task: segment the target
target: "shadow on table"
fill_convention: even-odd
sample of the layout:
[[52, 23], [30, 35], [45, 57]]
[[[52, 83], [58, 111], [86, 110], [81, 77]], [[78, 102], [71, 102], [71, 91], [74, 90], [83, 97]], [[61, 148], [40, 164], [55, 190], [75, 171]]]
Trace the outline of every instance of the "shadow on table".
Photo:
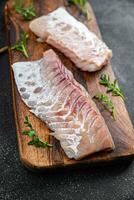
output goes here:
[[131, 164], [133, 160], [132, 158], [126, 158], [124, 159], [123, 159], [111, 162], [99, 164], [95, 164], [82, 166], [70, 168], [68, 167], [59, 167], [55, 169], [48, 169], [44, 170], [30, 169], [23, 166], [27, 172], [34, 175], [35, 176], [47, 176], [48, 178], [52, 176], [60, 176], [65, 174], [70, 176], [70, 175], [74, 174], [73, 175], [81, 174], [82, 175], [89, 174], [87, 175], [91, 174], [92, 176], [98, 174], [104, 176], [108, 174], [110, 176], [115, 176], [120, 174], [124, 172], [128, 169]]

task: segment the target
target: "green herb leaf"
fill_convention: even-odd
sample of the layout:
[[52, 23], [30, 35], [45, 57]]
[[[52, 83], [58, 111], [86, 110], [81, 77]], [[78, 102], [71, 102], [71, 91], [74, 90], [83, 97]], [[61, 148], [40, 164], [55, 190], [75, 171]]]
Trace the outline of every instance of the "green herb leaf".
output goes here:
[[28, 116], [26, 116], [24, 122], [24, 124], [31, 130], [26, 130], [21, 133], [24, 135], [26, 135], [32, 138], [32, 139], [28, 144], [28, 145], [32, 145], [38, 148], [43, 147], [41, 148], [51, 147], [53, 146], [46, 141], [45, 142], [40, 139], [36, 134], [36, 131], [33, 129], [32, 124], [31, 124], [29, 119]]
[[82, 7], [85, 6], [85, 5], [87, 1], [88, 0], [69, 0], [69, 2], [68, 0], [69, 4], [74, 4], [78, 5]]
[[27, 126], [25, 127], [29, 127], [32, 131], [33, 129], [32, 124], [30, 122], [28, 116], [26, 116], [25, 119], [24, 124]]
[[94, 97], [97, 99], [99, 99], [103, 104], [104, 102], [104, 104], [108, 109], [110, 111], [112, 115], [114, 120], [116, 120], [116, 112], [113, 104], [110, 98], [106, 95], [102, 93], [99, 94]]
[[37, 135], [35, 138], [28, 143], [28, 145], [32, 145], [38, 148], [42, 148], [51, 147], [53, 146], [46, 141], [46, 142], [41, 141], [38, 137]]
[[15, 7], [15, 11], [20, 14], [22, 15], [25, 20], [31, 20], [32, 18], [36, 16], [36, 12], [34, 7], [32, 3], [31, 4], [31, 5], [27, 7], [23, 7], [23, 1], [21, 0], [20, 1], [16, 3]]
[[31, 137], [35, 136], [36, 133], [35, 130], [31, 130], [27, 131], [23, 131], [22, 134], [25, 135], [29, 135], [27, 136]]
[[25, 57], [28, 57], [28, 54], [26, 49], [26, 45], [28, 37], [29, 37], [27, 33], [25, 32], [23, 32], [21, 36], [21, 37], [20, 41], [16, 43], [16, 44], [11, 47], [12, 50], [20, 51]]
[[105, 86], [106, 88], [107, 86], [107, 92], [112, 92], [112, 95], [115, 96], [120, 96], [124, 101], [126, 98], [121, 90], [121, 89], [118, 84], [117, 81], [118, 80], [114, 80], [113, 84], [112, 82], [111, 84], [110, 79], [108, 75], [104, 74], [102, 74], [100, 78], [99, 84], [100, 82], [100, 84]]

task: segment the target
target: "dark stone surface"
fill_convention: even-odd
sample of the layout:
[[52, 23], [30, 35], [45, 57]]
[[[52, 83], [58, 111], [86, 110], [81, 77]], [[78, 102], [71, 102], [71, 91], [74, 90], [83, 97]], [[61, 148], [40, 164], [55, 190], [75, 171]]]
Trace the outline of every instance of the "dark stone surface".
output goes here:
[[[123, 163], [113, 166], [106, 166], [89, 169], [74, 170], [69, 172], [68, 171], [51, 173], [37, 174], [30, 172], [24, 168], [22, 166], [19, 160], [16, 136], [15, 131], [15, 126], [13, 116], [11, 90], [11, 86], [8, 59], [8, 55], [5, 53], [0, 56], [0, 200], [51, 200], [55, 199], [60, 200], [124, 200], [134, 200], [134, 194], [133, 190], [134, 184], [134, 163]], [[134, 54], [133, 56], [134, 48], [134, 0], [90, 0], [93, 6], [98, 20], [103, 37], [106, 42], [112, 49], [114, 54], [113, 61], [114, 70], [119, 81], [122, 86], [124, 91], [128, 98], [127, 105], [131, 118], [134, 124], [134, 105], [133, 101], [134, 97]], [[6, 45], [6, 40], [3, 15], [3, 7], [6, 0], [0, 0], [0, 46]]]

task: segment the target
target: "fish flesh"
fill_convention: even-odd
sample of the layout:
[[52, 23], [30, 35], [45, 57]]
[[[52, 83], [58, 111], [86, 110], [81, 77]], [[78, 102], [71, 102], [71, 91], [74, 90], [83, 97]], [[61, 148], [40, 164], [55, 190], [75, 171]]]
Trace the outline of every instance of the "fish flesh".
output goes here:
[[29, 28], [30, 26], [31, 31], [35, 33], [37, 36], [45, 41], [49, 44], [58, 49], [74, 62], [75, 65], [79, 68], [84, 71], [88, 71], [90, 72], [100, 70], [104, 65], [108, 63], [108, 60], [110, 60], [112, 56], [112, 52], [106, 45], [103, 41], [102, 41], [92, 32], [82, 23], [77, 20], [66, 11], [64, 7], [60, 7], [49, 14], [45, 16], [45, 15], [35, 19], [31, 22]]
[[13, 67], [14, 75], [17, 87], [22, 99], [29, 108], [32, 113], [33, 113], [44, 122], [46, 123], [49, 128], [53, 131], [51, 134], [52, 135], [59, 140], [62, 147], [66, 154], [69, 158], [80, 159], [86, 156], [101, 150], [108, 149], [114, 149], [114, 143], [107, 127], [102, 116], [101, 115], [95, 104], [83, 86], [78, 83], [74, 78], [72, 72], [70, 71], [63, 65], [58, 57], [53, 50], [49, 50], [44, 53], [44, 57], [37, 61], [21, 62], [14, 63], [12, 67]]
[[61, 62], [59, 58], [53, 50], [49, 50], [44, 53], [44, 57], [37, 61], [19, 62], [13, 64], [14, 75], [17, 87], [22, 99], [25, 103], [30, 109], [30, 111], [47, 124], [47, 125], [53, 132], [49, 133], [59, 140], [62, 147], [64, 151], [69, 158], [80, 159], [91, 154], [101, 150], [107, 149], [111, 150], [114, 149], [114, 143], [112, 138], [103, 118], [100, 113], [95, 104], [83, 86], [78, 83], [74, 78], [72, 72], [67, 69]]

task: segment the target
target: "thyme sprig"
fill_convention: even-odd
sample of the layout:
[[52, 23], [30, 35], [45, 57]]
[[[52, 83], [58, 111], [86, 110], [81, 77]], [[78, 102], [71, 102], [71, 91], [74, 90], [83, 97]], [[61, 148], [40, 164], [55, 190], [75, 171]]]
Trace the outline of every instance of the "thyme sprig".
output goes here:
[[103, 86], [107, 87], [107, 92], [112, 92], [112, 95], [115, 96], [120, 96], [124, 101], [126, 98], [121, 90], [121, 89], [118, 84], [116, 79], [115, 81], [114, 79], [114, 82], [110, 82], [110, 78], [109, 75], [103, 74], [100, 76], [99, 84], [100, 82], [101, 85], [105, 85]]
[[92, 20], [91, 19], [91, 17], [89, 11], [87, 7], [87, 2], [89, 1], [85, 0], [68, 0], [69, 5], [70, 4], [74, 4], [78, 6], [79, 8], [80, 6], [80, 8], [84, 14], [85, 14], [88, 21]]
[[24, 135], [26, 135], [30, 137], [31, 138], [33, 139], [29, 142], [28, 141], [28, 145], [32, 145], [38, 148], [44, 148], [48, 147], [50, 148], [53, 146], [46, 141], [42, 141], [37, 135], [35, 130], [34, 130], [32, 125], [30, 121], [29, 120], [28, 116], [26, 116], [25, 119], [24, 123], [27, 128], [29, 128], [29, 130], [25, 130], [21, 133]]
[[108, 96], [103, 93], [99, 93], [101, 94], [97, 94], [94, 98], [98, 99], [100, 101], [105, 105], [112, 115], [113, 119], [116, 120], [116, 113], [115, 108], [112, 101], [111, 100]]
[[23, 4], [23, 0], [20, 0], [16, 2], [15, 7], [15, 11], [20, 14], [21, 14], [21, 15], [24, 19], [25, 20], [29, 21], [30, 20], [34, 17], [36, 16], [36, 11], [34, 5], [33, 7], [33, 3], [31, 3], [28, 7], [24, 7]]
[[23, 32], [21, 36], [21, 37], [20, 41], [16, 43], [16, 44], [11, 47], [12, 50], [20, 51], [27, 59], [29, 57], [27, 51], [27, 47], [26, 46], [28, 37], [29, 37], [27, 33], [25, 32]]

